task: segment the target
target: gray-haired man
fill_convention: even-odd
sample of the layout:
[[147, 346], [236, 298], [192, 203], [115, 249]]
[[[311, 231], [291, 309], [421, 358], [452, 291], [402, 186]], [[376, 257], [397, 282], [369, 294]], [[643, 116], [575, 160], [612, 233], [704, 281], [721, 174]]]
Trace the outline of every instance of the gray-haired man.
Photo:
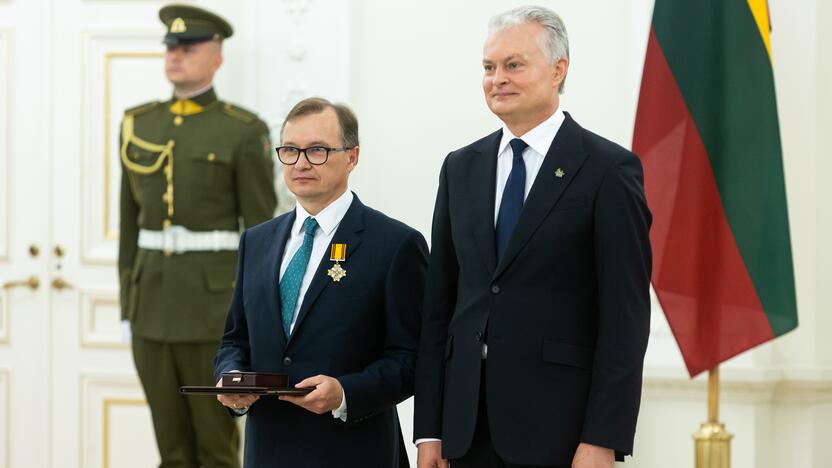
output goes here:
[[631, 453], [640, 397], [642, 368], [649, 328], [649, 288], [651, 256], [648, 234], [651, 218], [644, 199], [640, 161], [633, 153], [580, 127], [558, 104], [568, 68], [568, 41], [562, 20], [549, 9], [524, 6], [493, 18], [484, 48], [484, 91], [488, 107], [505, 123], [502, 129], [449, 155], [443, 164], [433, 220], [432, 244], [416, 383], [414, 434], [419, 449], [419, 468], [448, 467], [458, 468], [537, 467], [611, 468], [616, 457]]

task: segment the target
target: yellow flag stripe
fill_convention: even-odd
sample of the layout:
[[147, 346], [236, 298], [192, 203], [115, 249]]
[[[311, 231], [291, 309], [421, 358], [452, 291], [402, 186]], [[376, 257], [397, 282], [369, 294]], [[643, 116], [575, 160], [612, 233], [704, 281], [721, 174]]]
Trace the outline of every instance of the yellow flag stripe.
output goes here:
[[770, 60], [771, 60], [770, 26], [769, 12], [767, 0], [747, 0], [751, 11], [759, 30]]

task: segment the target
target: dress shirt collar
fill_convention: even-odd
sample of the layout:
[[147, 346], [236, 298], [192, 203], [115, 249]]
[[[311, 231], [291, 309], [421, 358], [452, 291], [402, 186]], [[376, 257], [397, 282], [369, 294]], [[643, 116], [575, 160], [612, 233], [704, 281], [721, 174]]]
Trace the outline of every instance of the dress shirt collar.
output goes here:
[[545, 157], [565, 118], [563, 111], [559, 107], [551, 116], [525, 134], [519, 137], [512, 134], [508, 127], [504, 123], [502, 131], [502, 136], [499, 148], [498, 155], [502, 155], [506, 150], [511, 140], [515, 138], [521, 138], [531, 148], [539, 154]]
[[347, 189], [342, 195], [314, 216], [310, 214], [304, 209], [300, 203], [296, 203], [296, 218], [293, 225], [292, 232], [295, 234], [302, 234], [303, 230], [303, 223], [307, 217], [313, 217], [318, 223], [321, 230], [326, 236], [330, 236], [338, 226], [352, 203], [354, 196], [351, 190]]
[[204, 87], [188, 93], [177, 94], [174, 90], [174, 100], [180, 100], [191, 99], [196, 101], [195, 98], [200, 97], [204, 94], [208, 97], [210, 102], [200, 102], [201, 106], [202, 105], [212, 102], [216, 100], [216, 95], [213, 89], [213, 83], [212, 83]]

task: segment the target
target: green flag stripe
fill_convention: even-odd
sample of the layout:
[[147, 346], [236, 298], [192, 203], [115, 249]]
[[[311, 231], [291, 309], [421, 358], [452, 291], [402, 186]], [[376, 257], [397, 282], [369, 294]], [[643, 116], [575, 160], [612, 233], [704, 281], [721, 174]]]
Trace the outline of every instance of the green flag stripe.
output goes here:
[[748, 271], [775, 335], [780, 335], [796, 327], [796, 307], [782, 159], [771, 63], [757, 26], [746, 0], [657, 0], [653, 20], [654, 31], [707, 150], [725, 213]]

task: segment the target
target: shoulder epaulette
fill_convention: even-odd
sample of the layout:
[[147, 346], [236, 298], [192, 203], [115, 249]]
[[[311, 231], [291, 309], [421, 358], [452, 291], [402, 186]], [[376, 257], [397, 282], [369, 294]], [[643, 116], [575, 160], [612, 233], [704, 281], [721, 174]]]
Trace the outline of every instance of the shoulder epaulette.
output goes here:
[[246, 124], [250, 124], [258, 119], [257, 115], [243, 108], [237, 106], [230, 103], [222, 103], [221, 108], [226, 114], [236, 119], [241, 121]]
[[158, 101], [153, 101], [151, 102], [145, 103], [125, 110], [125, 114], [130, 114], [134, 116], [140, 115], [154, 109], [156, 107], [161, 103]]

